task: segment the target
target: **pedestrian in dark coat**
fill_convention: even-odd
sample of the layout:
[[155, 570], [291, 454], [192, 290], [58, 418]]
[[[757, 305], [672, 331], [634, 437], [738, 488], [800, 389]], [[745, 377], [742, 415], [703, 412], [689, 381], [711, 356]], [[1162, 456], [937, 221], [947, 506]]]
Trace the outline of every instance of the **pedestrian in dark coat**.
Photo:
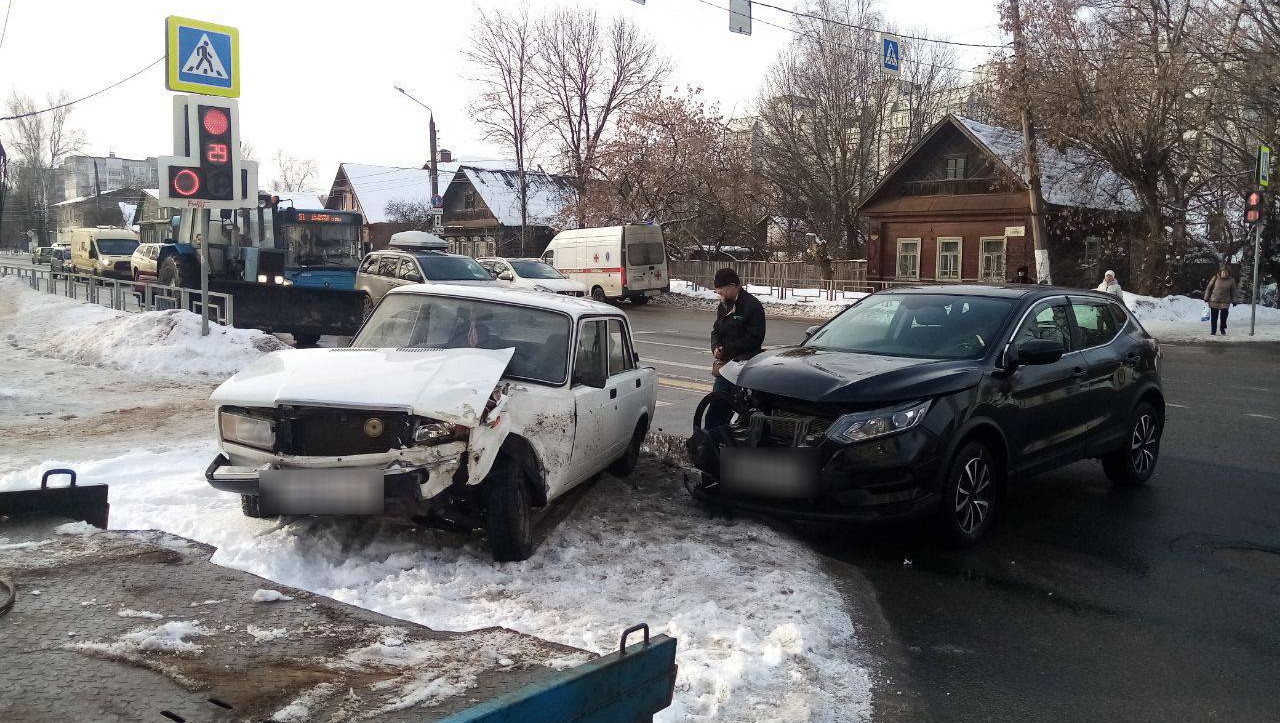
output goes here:
[[1016, 271], [1015, 276], [1011, 279], [1010, 283], [1032, 284], [1036, 281], [1029, 276], [1028, 267], [1024, 266], [1019, 266]]
[[1227, 331], [1227, 321], [1230, 309], [1235, 302], [1237, 294], [1237, 283], [1231, 275], [1228, 264], [1223, 264], [1220, 269], [1209, 281], [1204, 292], [1204, 298], [1210, 307], [1211, 319], [1211, 335], [1221, 334], [1225, 335]]
[[[732, 397], [737, 387], [720, 375], [721, 366], [730, 361], [745, 361], [761, 351], [766, 329], [764, 310], [760, 302], [742, 286], [739, 276], [732, 268], [722, 268], [716, 272], [713, 284], [722, 301], [718, 305], [711, 335], [713, 358], [712, 373], [715, 378], [713, 392]], [[729, 421], [731, 410], [727, 402], [719, 396], [709, 404], [704, 417], [704, 426], [709, 429], [725, 426]]]

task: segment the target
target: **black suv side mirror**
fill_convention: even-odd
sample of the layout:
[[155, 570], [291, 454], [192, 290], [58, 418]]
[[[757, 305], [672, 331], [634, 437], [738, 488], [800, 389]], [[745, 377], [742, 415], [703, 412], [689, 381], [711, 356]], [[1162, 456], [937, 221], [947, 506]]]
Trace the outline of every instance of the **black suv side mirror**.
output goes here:
[[1054, 363], [1061, 359], [1066, 350], [1064, 346], [1060, 341], [1048, 339], [1029, 339], [1019, 343], [1013, 350], [1013, 363], [1027, 365], [1042, 365]]

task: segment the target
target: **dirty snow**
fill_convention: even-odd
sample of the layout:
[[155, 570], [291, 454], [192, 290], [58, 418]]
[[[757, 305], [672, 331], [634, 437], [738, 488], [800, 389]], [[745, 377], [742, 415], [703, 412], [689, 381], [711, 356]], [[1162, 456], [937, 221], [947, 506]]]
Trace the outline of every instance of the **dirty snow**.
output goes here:
[[[830, 318], [868, 295], [864, 292], [836, 291], [836, 300], [828, 300], [825, 290], [814, 288], [784, 288], [747, 284], [746, 289], [764, 305], [769, 316], [792, 316], [819, 319]], [[690, 305], [699, 308], [713, 309], [720, 299], [713, 290], [681, 279], [672, 278], [670, 292], [656, 298], [656, 303], [678, 306]]]
[[258, 589], [253, 594], [251, 599], [255, 602], [265, 602], [290, 601], [295, 599], [276, 590], [262, 589]]
[[163, 619], [165, 615], [149, 611], [142, 611], [125, 608], [117, 611], [117, 616], [127, 618], [142, 618], [154, 620]]
[[226, 377], [268, 352], [286, 348], [277, 338], [259, 331], [238, 329], [214, 324], [209, 337], [200, 337], [200, 315], [180, 310], [128, 313], [32, 289], [17, 277], [2, 277], [0, 283], [0, 341], [19, 348], [81, 364], [109, 367], [130, 373], [176, 377], [195, 375]]
[[100, 530], [87, 522], [83, 521], [77, 521], [60, 525], [54, 528], [53, 533], [60, 535], [90, 535], [99, 532]]
[[186, 655], [197, 655], [203, 652], [203, 646], [186, 638], [214, 635], [212, 631], [200, 625], [198, 620], [169, 621], [158, 626], [149, 628], [137, 628], [120, 636], [114, 642], [89, 642], [77, 644], [77, 649], [100, 653], [111, 656], [127, 656], [145, 652], [165, 652]]
[[263, 628], [250, 624], [246, 628], [246, 632], [253, 637], [256, 643], [267, 642], [287, 636], [288, 632], [287, 628]]
[[[690, 503], [674, 475], [648, 456], [630, 482], [603, 475], [559, 525], [547, 532], [534, 558], [522, 563], [494, 564], [481, 537], [420, 530], [380, 519], [291, 517], [275, 521], [244, 518], [235, 496], [211, 489], [202, 472], [216, 450], [213, 442], [192, 442], [158, 452], [136, 451], [79, 464], [81, 479], [111, 484], [113, 529], [157, 528], [218, 547], [212, 561], [440, 630], [470, 630], [497, 625], [598, 653], [612, 652], [622, 629], [643, 620], [653, 631], [678, 637], [680, 674], [673, 706], [658, 717], [660, 721], [868, 720], [871, 682], [846, 603], [823, 571], [821, 560], [798, 542], [754, 521], [709, 519]], [[57, 457], [28, 468], [0, 469], [0, 490], [30, 487], [39, 469], [64, 463]], [[431, 696], [433, 683], [425, 679], [416, 693]]]
[[1261, 306], [1257, 307], [1257, 326], [1255, 336], [1249, 336], [1250, 305], [1240, 304], [1230, 309], [1227, 336], [1209, 336], [1209, 321], [1201, 321], [1209, 312], [1205, 301], [1183, 296], [1156, 298], [1124, 292], [1124, 303], [1134, 314], [1149, 333], [1162, 341], [1220, 343], [1259, 341], [1280, 341], [1280, 309]]

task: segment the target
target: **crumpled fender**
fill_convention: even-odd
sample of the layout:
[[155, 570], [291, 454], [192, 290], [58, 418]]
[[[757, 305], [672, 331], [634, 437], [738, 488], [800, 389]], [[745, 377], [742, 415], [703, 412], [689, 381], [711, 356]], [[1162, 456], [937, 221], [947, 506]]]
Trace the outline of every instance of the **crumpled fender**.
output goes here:
[[485, 479], [493, 465], [511, 426], [510, 415], [506, 413], [506, 407], [510, 397], [506, 389], [502, 389], [493, 407], [487, 410], [481, 419], [481, 423], [471, 429], [468, 444], [468, 485], [477, 485]]

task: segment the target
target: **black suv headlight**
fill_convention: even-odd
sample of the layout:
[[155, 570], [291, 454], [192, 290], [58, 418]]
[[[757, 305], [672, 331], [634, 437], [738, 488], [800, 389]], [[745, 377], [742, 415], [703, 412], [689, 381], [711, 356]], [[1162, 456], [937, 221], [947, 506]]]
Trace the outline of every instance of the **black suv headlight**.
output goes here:
[[276, 441], [274, 426], [272, 420], [234, 412], [222, 411], [219, 415], [219, 429], [223, 440], [268, 451], [273, 449]]
[[906, 431], [918, 425], [929, 409], [932, 399], [883, 409], [847, 414], [840, 417], [828, 428], [827, 435], [830, 439], [840, 442], [850, 443], [863, 441]]

